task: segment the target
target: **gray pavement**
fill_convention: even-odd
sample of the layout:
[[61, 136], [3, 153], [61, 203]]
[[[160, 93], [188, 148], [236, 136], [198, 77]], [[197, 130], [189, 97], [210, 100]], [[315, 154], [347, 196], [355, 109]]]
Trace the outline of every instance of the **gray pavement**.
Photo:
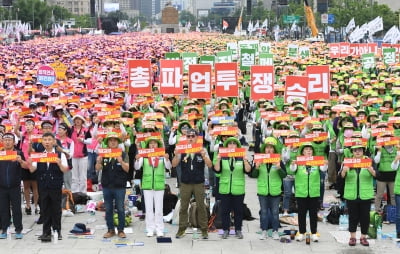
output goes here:
[[[306, 245], [305, 241], [299, 242], [281, 243], [271, 238], [264, 240], [259, 240], [259, 218], [258, 214], [259, 208], [258, 199], [256, 193], [256, 179], [247, 178], [245, 202], [248, 206], [256, 220], [250, 221], [243, 221], [243, 229], [244, 239], [236, 239], [233, 235], [224, 241], [216, 232], [209, 232], [209, 240], [193, 240], [191, 234], [187, 234], [183, 239], [174, 239], [177, 231], [177, 225], [166, 224], [166, 237], [172, 237], [172, 243], [157, 243], [155, 237], [147, 238], [145, 231], [145, 222], [135, 217], [131, 225], [132, 233], [127, 233], [127, 240], [119, 240], [115, 237], [110, 241], [105, 241], [102, 236], [106, 232], [105, 225], [104, 212], [97, 212], [94, 216], [87, 213], [81, 213], [71, 217], [62, 217], [62, 231], [63, 239], [56, 244], [52, 243], [41, 243], [36, 236], [41, 234], [42, 225], [34, 223], [38, 216], [32, 215], [23, 215], [23, 224], [25, 229], [33, 229], [20, 240], [15, 240], [14, 236], [9, 240], [0, 240], [0, 254], [6, 253], [29, 254], [37, 253], [44, 254], [57, 254], [62, 253], [75, 254], [130, 253], [137, 252], [143, 254], [156, 253], [160, 254], [199, 253], [216, 253], [220, 254], [229, 253], [269, 253], [273, 254], [284, 253], [293, 253], [300, 254], [319, 253], [328, 254], [332, 253], [355, 254], [382, 253], [400, 253], [400, 249], [392, 240], [370, 241], [370, 247], [364, 247], [359, 244], [353, 248], [348, 246], [349, 233], [345, 231], [338, 232], [338, 226], [319, 222], [318, 230], [321, 235], [319, 242]], [[69, 232], [73, 227], [75, 223], [85, 223], [96, 218], [95, 222], [90, 223], [86, 226], [95, 230], [94, 235], [91, 239], [74, 238]], [[333, 191], [327, 190], [325, 194], [325, 203], [336, 201]], [[385, 225], [383, 227], [383, 233], [395, 233], [395, 224]], [[174, 188], [176, 181], [175, 177], [166, 180], [177, 194], [178, 190]], [[330, 232], [335, 232], [339, 234], [342, 243], [338, 242]], [[282, 224], [280, 231], [291, 229], [290, 225]], [[143, 243], [143, 246], [132, 246], [136, 243]], [[117, 247], [117, 243], [126, 245]], [[248, 128], [249, 135], [252, 129]], [[248, 135], [246, 139], [251, 140]]]
[[[166, 224], [167, 231], [166, 236], [172, 237], [172, 243], [157, 243], [155, 237], [150, 238], [146, 237], [144, 222], [135, 217], [132, 224], [133, 233], [127, 234], [127, 239], [121, 242], [116, 237], [109, 241], [105, 241], [101, 236], [107, 231], [99, 228], [105, 227], [104, 212], [96, 212], [95, 216], [87, 213], [77, 214], [73, 217], [62, 217], [62, 231], [63, 239], [56, 244], [52, 243], [41, 243], [36, 236], [41, 233], [42, 226], [35, 224], [36, 215], [23, 215], [23, 224], [25, 229], [33, 229], [20, 240], [15, 240], [14, 236], [9, 240], [0, 240], [0, 253], [16, 253], [20, 254], [31, 253], [50, 254], [66, 253], [70, 254], [79, 253], [91, 254], [96, 253], [129, 253], [135, 252], [146, 253], [160, 253], [164, 254], [191, 253], [297, 253], [349, 253], [353, 254], [364, 253], [400, 253], [400, 250], [392, 240], [371, 241], [371, 247], [364, 247], [358, 244], [355, 248], [347, 246], [348, 232], [341, 231], [345, 239], [345, 243], [338, 243], [330, 233], [332, 231], [337, 231], [337, 225], [326, 224], [319, 222], [318, 227], [321, 237], [319, 242], [308, 245], [302, 242], [281, 243], [271, 238], [259, 241], [257, 232], [259, 231], [258, 200], [256, 196], [256, 180], [248, 178], [246, 187], [247, 191], [245, 200], [256, 220], [243, 222], [244, 239], [240, 240], [232, 236], [224, 240], [216, 233], [209, 233], [209, 240], [193, 240], [191, 234], [187, 234], [183, 239], [174, 239], [177, 229], [177, 225]], [[79, 222], [84, 223], [93, 218], [97, 220], [86, 226], [95, 229], [93, 239], [77, 239], [68, 234], [74, 224]], [[390, 233], [395, 231], [395, 225], [383, 225], [383, 233]], [[328, 202], [335, 198], [332, 191], [327, 191], [325, 197]], [[283, 223], [280, 231], [292, 228]], [[171, 186], [175, 186], [175, 179], [167, 179]], [[144, 246], [131, 246], [136, 242], [143, 242]], [[117, 246], [116, 243], [127, 243], [123, 246]]]

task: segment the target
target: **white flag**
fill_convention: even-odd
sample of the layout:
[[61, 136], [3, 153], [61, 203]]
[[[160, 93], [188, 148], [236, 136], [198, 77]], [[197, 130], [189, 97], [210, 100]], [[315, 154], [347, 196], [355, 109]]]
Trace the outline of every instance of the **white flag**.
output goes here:
[[254, 27], [253, 30], [254, 31], [258, 31], [256, 30], [260, 28], [259, 21], [258, 19], [257, 22]]
[[349, 22], [348, 25], [347, 24], [345, 31], [347, 35], [349, 33], [351, 29], [355, 28], [355, 21], [353, 17]]
[[392, 28], [388, 30], [383, 39], [383, 43], [384, 42], [396, 43], [399, 39], [400, 35], [400, 33], [399, 29], [395, 26], [392, 27]]
[[253, 24], [251, 20], [250, 19], [247, 30], [250, 34], [253, 30]]
[[368, 23], [368, 30], [370, 35], [371, 35], [379, 31], [382, 31], [383, 29], [383, 19], [379, 16], [373, 20]]
[[294, 32], [295, 30], [296, 32], [297, 28], [296, 21], [294, 21], [291, 27], [290, 31]]
[[265, 28], [263, 27], [268, 28], [268, 19], [265, 19], [263, 23], [262, 24], [261, 28]]

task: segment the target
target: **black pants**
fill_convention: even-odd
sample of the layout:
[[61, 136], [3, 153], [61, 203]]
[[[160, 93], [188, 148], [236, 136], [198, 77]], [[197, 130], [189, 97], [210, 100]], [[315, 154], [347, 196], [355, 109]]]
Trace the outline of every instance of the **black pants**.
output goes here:
[[0, 208], [1, 228], [4, 233], [7, 232], [7, 229], [10, 225], [10, 206], [12, 210], [13, 222], [15, 228], [15, 232], [20, 233], [23, 228], [22, 222], [21, 199], [21, 192], [20, 185], [16, 187], [8, 188], [0, 188]]
[[346, 200], [348, 210], [349, 218], [349, 232], [356, 232], [358, 223], [360, 223], [361, 230], [361, 234], [365, 234], [364, 235], [368, 234], [368, 230], [370, 221], [370, 211], [371, 201], [369, 200]]
[[222, 226], [223, 230], [229, 230], [230, 226], [230, 212], [233, 211], [234, 215], [234, 222], [235, 230], [242, 230], [243, 213], [243, 209], [244, 195], [221, 194], [220, 194], [221, 200], [221, 205], [222, 213], [221, 211], [222, 222]]
[[312, 198], [308, 197], [306, 198], [297, 198], [298, 212], [298, 216], [299, 232], [302, 234], [306, 233], [306, 220], [307, 210], [309, 213], [310, 229], [312, 234], [318, 233], [317, 232], [317, 223], [318, 217], [317, 213], [319, 208], [319, 197]]
[[51, 235], [51, 226], [54, 230], [61, 231], [61, 216], [62, 210], [61, 206], [62, 190], [60, 189], [54, 190], [56, 189], [43, 189], [39, 188], [40, 199], [41, 207], [41, 214], [43, 221], [43, 235]]

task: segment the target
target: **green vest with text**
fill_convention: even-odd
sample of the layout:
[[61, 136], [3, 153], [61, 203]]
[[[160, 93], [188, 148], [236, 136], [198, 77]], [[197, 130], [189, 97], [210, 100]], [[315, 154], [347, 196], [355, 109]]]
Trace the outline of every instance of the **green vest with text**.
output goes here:
[[298, 166], [295, 176], [295, 197], [302, 198], [304, 198], [311, 197], [311, 198], [320, 196], [320, 177], [319, 166], [311, 166], [309, 172], [307, 171], [306, 166]]
[[277, 196], [281, 194], [282, 182], [281, 175], [280, 177], [279, 171], [282, 169], [277, 169], [275, 165], [272, 164], [272, 165], [269, 172], [268, 172], [266, 163], [259, 166], [259, 174], [257, 180], [257, 194], [264, 196], [269, 195], [273, 196]]
[[164, 190], [165, 188], [165, 173], [164, 158], [159, 158], [159, 162], [157, 167], [153, 168], [150, 164], [149, 159], [151, 158], [143, 158], [143, 170], [142, 185], [142, 189], [145, 190]]
[[373, 199], [374, 197], [373, 181], [373, 177], [367, 169], [363, 168], [361, 169], [353, 169], [349, 170], [346, 174], [345, 181], [344, 194], [344, 198], [348, 200], [356, 200], [358, 197], [362, 200], [366, 200]]
[[393, 147], [393, 150], [390, 154], [383, 146], [381, 150], [381, 158], [379, 164], [378, 170], [382, 172], [389, 172], [393, 171], [391, 167], [391, 165], [395, 158], [397, 154], [397, 150], [396, 147]]
[[245, 183], [244, 164], [243, 160], [234, 160], [234, 167], [231, 171], [230, 163], [230, 159], [221, 159], [221, 164], [219, 192], [220, 194], [224, 194], [241, 195], [245, 193]]

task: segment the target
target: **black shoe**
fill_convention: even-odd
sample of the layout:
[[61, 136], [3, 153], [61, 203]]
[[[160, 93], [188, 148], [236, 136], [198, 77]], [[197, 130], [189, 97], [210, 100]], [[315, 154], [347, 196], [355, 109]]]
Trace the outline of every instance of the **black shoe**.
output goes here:
[[62, 240], [62, 236], [61, 231], [58, 231], [58, 240]]
[[41, 241], [44, 242], [51, 242], [51, 235], [42, 235], [40, 238]]
[[336, 189], [336, 184], [331, 184], [329, 187], [330, 190], [335, 189]]
[[43, 220], [41, 216], [40, 216], [36, 223], [39, 224], [43, 224]]
[[145, 214], [143, 214], [139, 217], [140, 221], [144, 221], [145, 219]]
[[25, 209], [25, 213], [28, 215], [31, 215], [32, 213], [32, 212], [31, 208], [26, 207]]

